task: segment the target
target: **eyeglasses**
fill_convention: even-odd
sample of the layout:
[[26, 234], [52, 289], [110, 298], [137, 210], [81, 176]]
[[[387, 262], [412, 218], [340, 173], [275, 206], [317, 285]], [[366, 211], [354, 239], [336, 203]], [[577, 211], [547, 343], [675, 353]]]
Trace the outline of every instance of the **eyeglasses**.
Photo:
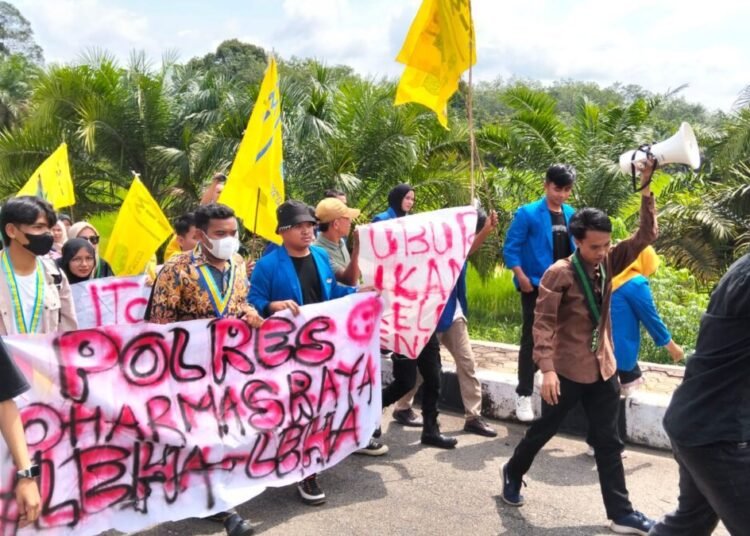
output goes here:
[[93, 236], [85, 237], [82, 236], [78, 237], [88, 241], [93, 245], [97, 245], [99, 243], [100, 237], [97, 235], [91, 235]]
[[96, 260], [92, 257], [75, 257], [69, 262], [72, 264], [79, 264], [77, 265], [86, 264], [94, 264]]

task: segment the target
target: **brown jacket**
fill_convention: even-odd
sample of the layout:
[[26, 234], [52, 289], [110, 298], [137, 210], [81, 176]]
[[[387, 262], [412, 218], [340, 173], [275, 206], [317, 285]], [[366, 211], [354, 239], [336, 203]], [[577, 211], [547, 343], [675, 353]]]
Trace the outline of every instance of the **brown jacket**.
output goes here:
[[[598, 349], [595, 353], [591, 351], [593, 326], [584, 294], [576, 280], [570, 258], [559, 260], [547, 270], [540, 281], [539, 294], [536, 304], [533, 329], [534, 341], [534, 361], [542, 372], [553, 371], [570, 380], [581, 383], [593, 383], [602, 377], [605, 381], [615, 374], [616, 368], [611, 331], [610, 306], [612, 290], [611, 281], [612, 276], [619, 273], [633, 262], [642, 250], [656, 239], [658, 233], [653, 196], [644, 197], [641, 204], [639, 229], [634, 235], [612, 247], [605, 260], [606, 284], [602, 294], [601, 316], [599, 326], [600, 335]], [[585, 269], [592, 275], [596, 267], [584, 264]]]
[[[46, 258], [42, 258], [45, 273], [46, 285], [44, 296], [44, 308], [41, 325], [39, 330], [40, 334], [69, 331], [77, 329], [77, 322], [71, 290], [66, 276], [55, 264], [53, 260]], [[4, 336], [18, 333], [14, 316], [13, 305], [8, 284], [4, 272], [0, 269], [0, 335]]]

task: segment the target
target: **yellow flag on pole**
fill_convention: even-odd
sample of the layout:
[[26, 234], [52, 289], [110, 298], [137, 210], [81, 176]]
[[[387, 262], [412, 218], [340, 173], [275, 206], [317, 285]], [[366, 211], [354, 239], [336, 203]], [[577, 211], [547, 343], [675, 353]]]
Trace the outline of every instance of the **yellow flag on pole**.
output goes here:
[[50, 202], [56, 210], [75, 204], [74, 189], [68, 161], [67, 145], [63, 142], [34, 172], [23, 187], [16, 195], [21, 197], [26, 195], [42, 197]]
[[118, 215], [103, 258], [108, 262], [116, 275], [121, 276], [142, 274], [149, 261], [158, 248], [173, 232], [171, 225], [157, 203], [147, 189], [136, 175], [122, 205]]
[[279, 245], [282, 239], [276, 233], [277, 222], [276, 209], [284, 200], [282, 133], [281, 118], [281, 105], [277, 65], [272, 57], [261, 85], [259, 94], [237, 153], [229, 173], [226, 184], [219, 198], [219, 202], [230, 206], [243, 221], [247, 229]]
[[447, 129], [447, 102], [458, 88], [458, 83], [462, 73], [476, 63], [476, 53], [473, 22], [471, 17], [470, 0], [423, 0], [396, 61], [407, 65], [398, 84], [395, 101], [396, 105], [411, 102], [420, 103], [435, 111], [441, 124]]

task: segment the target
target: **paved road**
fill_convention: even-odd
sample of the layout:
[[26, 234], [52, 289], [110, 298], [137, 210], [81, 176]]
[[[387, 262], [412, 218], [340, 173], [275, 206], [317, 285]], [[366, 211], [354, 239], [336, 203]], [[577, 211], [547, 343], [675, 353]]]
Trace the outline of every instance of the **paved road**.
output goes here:
[[[441, 421], [446, 432], [459, 438], [459, 447], [451, 452], [419, 446], [419, 430], [389, 423], [391, 417], [384, 417], [384, 438], [390, 446], [390, 454], [380, 458], [353, 456], [321, 476], [320, 481], [329, 496], [328, 503], [319, 507], [307, 507], [299, 502], [294, 488], [270, 489], [255, 499], [239, 507], [241, 513], [250, 517], [259, 535], [392, 535], [450, 535], [461, 534], [484, 535], [585, 536], [612, 534], [607, 529], [593, 461], [584, 454], [585, 446], [581, 439], [564, 436], [554, 438], [540, 454], [527, 477], [528, 487], [523, 491], [528, 504], [521, 508], [507, 507], [500, 499], [499, 469], [523, 434], [524, 427], [518, 424], [493, 422], [500, 435], [494, 440], [461, 433], [463, 420], [455, 415], [442, 415]], [[669, 453], [631, 447], [624, 462], [631, 496], [635, 506], [651, 516], [658, 516], [673, 508], [677, 495], [677, 467]], [[139, 534], [145, 536], [222, 535], [216, 524], [194, 519], [159, 526]], [[726, 531], [720, 528], [714, 534], [727, 535]]]

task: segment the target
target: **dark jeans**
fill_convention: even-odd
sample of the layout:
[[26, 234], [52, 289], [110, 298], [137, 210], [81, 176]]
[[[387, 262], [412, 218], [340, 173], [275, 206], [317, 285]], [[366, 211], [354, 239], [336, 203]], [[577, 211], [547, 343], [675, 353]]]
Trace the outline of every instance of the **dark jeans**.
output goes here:
[[707, 536], [711, 534], [721, 519], [728, 531], [734, 536], [746, 535], [750, 533], [750, 446], [746, 443], [732, 443], [726, 442], [697, 447], [689, 447], [681, 446], [672, 442], [674, 455], [679, 467], [679, 494], [677, 510], [665, 516], [651, 531], [648, 535], [661, 536]]
[[560, 376], [560, 394], [557, 405], [548, 405], [543, 401], [542, 417], [532, 423], [508, 463], [508, 471], [511, 476], [519, 479], [529, 470], [536, 455], [541, 449], [556, 433], [565, 416], [580, 400], [589, 421], [589, 436], [595, 451], [595, 457], [604, 504], [608, 519], [616, 519], [633, 511], [626, 488], [624, 470], [620, 453], [623, 447], [617, 428], [619, 408], [619, 385], [615, 376], [606, 381], [601, 379], [591, 384], [577, 383]]
[[534, 286], [534, 290], [530, 293], [525, 293], [521, 292], [522, 318], [522, 331], [518, 359], [518, 385], [516, 390], [517, 396], [531, 396], [533, 392], [533, 385], [534, 375], [537, 369], [533, 359], [533, 350], [534, 346], [533, 335], [534, 310], [538, 294], [538, 288]]
[[434, 332], [425, 347], [416, 359], [411, 359], [405, 356], [394, 354], [392, 356], [394, 380], [382, 390], [382, 404], [384, 408], [394, 403], [413, 388], [416, 382], [417, 368], [423, 377], [422, 398], [422, 414], [426, 419], [437, 415], [438, 411], [437, 407], [440, 393], [441, 373], [440, 345]]

